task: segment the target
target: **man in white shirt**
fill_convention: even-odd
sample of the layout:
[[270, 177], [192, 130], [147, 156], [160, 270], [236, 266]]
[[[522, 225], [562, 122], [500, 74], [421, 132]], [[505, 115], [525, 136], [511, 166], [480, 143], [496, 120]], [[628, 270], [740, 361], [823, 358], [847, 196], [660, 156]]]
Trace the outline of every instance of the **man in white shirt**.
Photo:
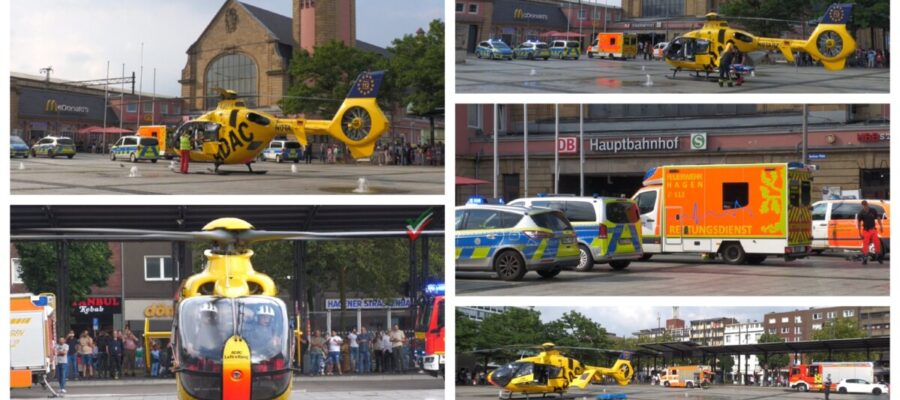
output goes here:
[[60, 393], [66, 393], [66, 380], [68, 372], [68, 356], [69, 348], [64, 337], [60, 337], [54, 348], [56, 355], [57, 368], [56, 373], [58, 378]]
[[402, 373], [402, 362], [401, 358], [403, 355], [403, 346], [406, 340], [405, 335], [401, 329], [395, 324], [392, 329], [389, 337], [391, 344], [392, 359], [394, 371], [396, 373]]
[[340, 348], [343, 341], [341, 337], [332, 329], [331, 336], [326, 339], [327, 344], [329, 352], [328, 357], [332, 364], [332, 372], [328, 373], [332, 376], [334, 371], [337, 371], [339, 375], [342, 375], [340, 364]]
[[383, 360], [382, 365], [383, 367], [382, 372], [386, 373], [386, 372], [390, 371], [392, 367], [391, 363], [392, 357], [392, 350], [390, 338], [388, 332], [383, 332], [381, 339], [382, 343], [382, 352]]
[[353, 328], [351, 332], [348, 334], [348, 338], [350, 350], [350, 357], [351, 361], [350, 366], [350, 370], [353, 371], [357, 369], [357, 361], [359, 358], [359, 345], [357, 339], [357, 329]]

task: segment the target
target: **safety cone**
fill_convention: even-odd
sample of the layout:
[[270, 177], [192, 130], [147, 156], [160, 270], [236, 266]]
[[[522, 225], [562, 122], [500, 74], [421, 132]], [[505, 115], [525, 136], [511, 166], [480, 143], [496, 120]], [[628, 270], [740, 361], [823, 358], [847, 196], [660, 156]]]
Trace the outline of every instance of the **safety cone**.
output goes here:
[[20, 162], [18, 168], [18, 170], [24, 170], [26, 169], [24, 163], [22, 162]]

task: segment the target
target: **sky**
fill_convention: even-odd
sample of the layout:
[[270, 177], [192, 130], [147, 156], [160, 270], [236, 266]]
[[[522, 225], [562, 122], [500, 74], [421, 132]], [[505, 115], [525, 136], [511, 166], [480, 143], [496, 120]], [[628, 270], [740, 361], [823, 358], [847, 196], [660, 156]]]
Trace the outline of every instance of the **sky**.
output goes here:
[[[141, 43], [144, 42], [143, 61], [143, 91], [151, 93], [153, 84], [153, 68], [156, 68], [156, 89], [159, 94], [174, 96], [180, 95], [179, 78], [187, 60], [186, 52], [218, 11], [225, 0], [161, 0], [145, 1], [123, 0], [31, 0], [11, 2], [11, 30], [10, 71], [38, 75], [41, 68], [53, 66], [51, 77], [69, 80], [101, 79], [106, 77], [107, 60], [110, 62], [110, 76], [121, 76], [123, 62], [128, 76], [134, 71], [140, 77]], [[440, 0], [359, 0], [357, 4], [357, 39], [386, 48], [394, 38], [413, 33], [420, 27], [427, 29], [431, 19], [444, 19], [444, 2]], [[287, 16], [291, 16], [291, 0], [242, 0], [247, 3]]]
[[[576, 311], [601, 324], [608, 332], [612, 332], [621, 337], [633, 337], [632, 333], [637, 332], [642, 329], [657, 328], [657, 314], [661, 316], [660, 325], [665, 328], [665, 320], [672, 318], [672, 307], [630, 306], [613, 307], [535, 307], [535, 310], [540, 311], [542, 321], [547, 322], [560, 318], [565, 312]], [[693, 320], [722, 317], [732, 317], [741, 322], [752, 321], [762, 322], [764, 314], [771, 312], [782, 312], [809, 308], [807, 307], [680, 307], [679, 312], [680, 318], [686, 321], [686, 326]]]

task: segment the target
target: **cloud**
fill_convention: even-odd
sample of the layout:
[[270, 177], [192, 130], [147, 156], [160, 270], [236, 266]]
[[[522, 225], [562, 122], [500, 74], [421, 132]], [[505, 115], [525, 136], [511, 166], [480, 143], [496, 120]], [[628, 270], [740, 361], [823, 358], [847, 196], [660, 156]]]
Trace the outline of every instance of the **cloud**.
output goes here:
[[[42, 67], [53, 66], [53, 77], [70, 80], [102, 79], [106, 76], [107, 61], [110, 61], [110, 77], [121, 76], [123, 62], [128, 76], [133, 70], [139, 77], [141, 61], [141, 43], [143, 43], [144, 91], [152, 90], [153, 67], [157, 68], [157, 92], [171, 96], [180, 95], [181, 71], [187, 61], [186, 50], [197, 38], [223, 4], [224, 0], [158, 0], [149, 2], [94, 0], [34, 0], [11, 2], [10, 71], [37, 75]], [[381, 46], [388, 46], [392, 39], [425, 27], [431, 19], [443, 17], [443, 2], [439, 0], [401, 0], [379, 1], [362, 0], [357, 2], [357, 33], [358, 39]], [[291, 17], [291, 0], [244, 0], [248, 3]]]

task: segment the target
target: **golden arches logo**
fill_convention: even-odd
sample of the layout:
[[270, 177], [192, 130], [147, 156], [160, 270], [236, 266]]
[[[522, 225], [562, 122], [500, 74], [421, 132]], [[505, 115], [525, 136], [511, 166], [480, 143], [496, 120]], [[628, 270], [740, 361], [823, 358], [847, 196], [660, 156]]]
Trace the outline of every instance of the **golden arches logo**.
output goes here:
[[45, 105], [45, 111], [50, 112], [55, 112], [58, 110], [58, 106], [57, 101], [53, 99], [48, 99]]
[[516, 19], [524, 19], [525, 15], [525, 14], [524, 10], [520, 8], [516, 8], [513, 13], [513, 18]]

